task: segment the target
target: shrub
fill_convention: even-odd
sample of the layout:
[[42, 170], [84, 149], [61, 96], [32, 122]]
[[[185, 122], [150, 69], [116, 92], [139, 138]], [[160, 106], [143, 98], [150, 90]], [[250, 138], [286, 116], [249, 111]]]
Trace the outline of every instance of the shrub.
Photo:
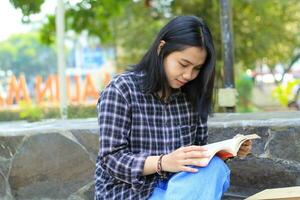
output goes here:
[[295, 81], [291, 81], [286, 84], [281, 84], [276, 87], [272, 92], [272, 96], [276, 99], [277, 99], [280, 104], [284, 106], [288, 106], [289, 103], [294, 100], [296, 93], [295, 89], [296, 89], [299, 84], [300, 86], [300, 80], [293, 80]]
[[253, 107], [252, 103], [253, 85], [253, 79], [249, 76], [245, 74], [244, 74], [237, 80], [236, 84], [236, 88], [238, 92], [238, 100], [237, 111], [240, 112], [252, 112], [254, 107]]
[[[10, 109], [1, 110], [0, 113], [0, 121], [7, 121], [26, 120], [30, 122], [39, 121], [43, 119], [47, 119], [60, 118], [60, 112], [59, 107], [55, 106], [51, 107], [45, 107], [34, 105], [29, 103], [21, 102], [19, 107], [14, 109], [10, 108]], [[80, 118], [92, 118], [97, 117], [96, 106], [97, 105], [70, 105], [72, 106], [68, 106], [67, 110], [68, 116], [69, 119]]]
[[30, 122], [37, 121], [41, 120], [43, 117], [43, 113], [44, 115], [42, 108], [38, 106], [34, 105], [30, 103], [22, 102], [20, 102], [20, 118], [23, 119], [24, 119]]
[[19, 110], [1, 110], [0, 113], [0, 121], [12, 121], [21, 120], [20, 116], [19, 115]]

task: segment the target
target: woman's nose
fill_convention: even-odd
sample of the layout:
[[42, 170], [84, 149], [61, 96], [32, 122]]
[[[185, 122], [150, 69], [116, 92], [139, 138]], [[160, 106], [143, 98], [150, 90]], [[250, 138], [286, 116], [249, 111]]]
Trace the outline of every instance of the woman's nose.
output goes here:
[[189, 69], [188, 69], [184, 71], [183, 75], [182, 75], [185, 80], [185, 81], [189, 81], [193, 79], [193, 68]]

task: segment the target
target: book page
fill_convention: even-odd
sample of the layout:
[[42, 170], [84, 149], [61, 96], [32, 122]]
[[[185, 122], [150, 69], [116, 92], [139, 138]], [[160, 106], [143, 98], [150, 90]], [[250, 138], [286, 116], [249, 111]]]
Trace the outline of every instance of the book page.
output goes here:
[[225, 140], [218, 142], [206, 145], [203, 147], [207, 147], [207, 153], [211, 156], [208, 158], [204, 158], [200, 159], [200, 161], [203, 165], [207, 165], [213, 156], [218, 152], [222, 151], [228, 153], [230, 154], [228, 155], [236, 156], [239, 149], [242, 144], [243, 143], [247, 140], [256, 139], [261, 137], [256, 134], [246, 135], [241, 135], [239, 134], [237, 135], [231, 139]]

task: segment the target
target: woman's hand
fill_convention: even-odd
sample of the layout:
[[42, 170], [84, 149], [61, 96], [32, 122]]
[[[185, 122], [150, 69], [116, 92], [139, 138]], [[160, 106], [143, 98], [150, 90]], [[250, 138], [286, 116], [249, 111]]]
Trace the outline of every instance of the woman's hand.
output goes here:
[[251, 151], [252, 147], [252, 141], [250, 140], [248, 140], [244, 142], [241, 146], [237, 154], [239, 156], [237, 157], [241, 157], [243, 158], [247, 156]]
[[163, 171], [172, 172], [187, 171], [185, 172], [197, 172], [198, 170], [189, 166], [189, 165], [196, 166], [205, 166], [207, 165], [202, 163], [204, 162], [201, 162], [201, 158], [206, 158], [210, 157], [207, 152], [206, 148], [202, 146], [189, 146], [185, 147], [182, 147], [162, 157], [162, 169]]

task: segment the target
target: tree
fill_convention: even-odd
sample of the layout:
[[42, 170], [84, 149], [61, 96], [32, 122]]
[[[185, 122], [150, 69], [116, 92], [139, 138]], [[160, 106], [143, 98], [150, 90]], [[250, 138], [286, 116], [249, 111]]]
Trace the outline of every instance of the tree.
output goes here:
[[[260, 61], [265, 62], [270, 65], [289, 60], [293, 53], [300, 43], [299, 32], [300, 32], [299, 25], [300, 16], [297, 14], [300, 8], [300, 2], [296, 0], [285, 1], [275, 0], [266, 0], [262, 1], [258, 0], [241, 0], [239, 1], [232, 1], [232, 20], [234, 36], [235, 60], [235, 64], [240, 64], [248, 68], [254, 68], [257, 62]], [[172, 6], [175, 15], [192, 14], [205, 18], [204, 19], [212, 30], [217, 51], [218, 59], [220, 61], [222, 56], [221, 49], [221, 37], [219, 21], [220, 16], [219, 7], [219, 0], [205, 1], [207, 0], [174, 0]]]
[[[145, 49], [148, 48], [158, 30], [160, 29], [166, 19], [163, 14], [169, 4], [158, 4], [158, 6], [152, 7], [152, 3], [143, 0], [137, 1], [127, 0], [117, 1], [103, 0], [99, 1], [91, 0], [84, 0], [74, 4], [70, 3], [73, 1], [65, 1], [66, 13], [66, 30], [72, 30], [80, 34], [83, 30], [87, 30], [90, 36], [95, 36], [99, 38], [102, 45], [110, 46], [114, 46], [116, 50], [123, 52], [117, 56], [118, 65], [123, 66], [130, 63], [134, 63], [145, 53]], [[41, 28], [41, 40], [46, 44], [51, 44], [54, 42], [55, 34], [55, 16], [49, 15], [47, 17], [46, 22]], [[28, 1], [22, 0], [11, 0], [12, 4], [17, 8], [21, 9], [26, 20], [30, 23], [30, 15], [41, 11], [36, 7], [40, 7], [44, 1], [32, 2], [27, 7]]]
[[[87, 30], [91, 35], [99, 37], [103, 44], [118, 46], [122, 48], [123, 55], [135, 62], [137, 57], [141, 55], [149, 45], [157, 31], [164, 23], [168, 18], [166, 14], [166, 8], [170, 8], [170, 15], [194, 15], [202, 17], [211, 29], [215, 43], [217, 55], [217, 63], [219, 74], [221, 76], [222, 56], [222, 49], [220, 23], [219, 0], [170, 0], [166, 1], [152, 0], [125, 0], [119, 1], [103, 0], [99, 1], [95, 0], [83, 0], [73, 5], [70, 1], [65, 1], [66, 7], [66, 22], [67, 30], [73, 30], [79, 33], [83, 30]], [[236, 68], [253, 69], [260, 63], [267, 64], [272, 68], [278, 63], [288, 63], [290, 59], [294, 54], [295, 49], [299, 47], [300, 41], [299, 35], [300, 19], [298, 12], [300, 9], [300, 1], [296, 0], [283, 1], [281, 0], [240, 0], [238, 1], [232, 1], [232, 13], [234, 37], [235, 59]], [[38, 12], [44, 0], [34, 1], [29, 2], [24, 0], [10, 0], [16, 8], [21, 8], [25, 16]], [[54, 16], [48, 16], [48, 22], [43, 26], [42, 30], [44, 37], [44, 41], [53, 42], [54, 33]], [[128, 56], [129, 54], [138, 56]]]
[[51, 73], [56, 73], [56, 58], [54, 50], [50, 47], [43, 44], [38, 40], [38, 33], [29, 33], [27, 34], [20, 34], [14, 35], [7, 39], [7, 40], [0, 43], [0, 69], [4, 71], [11, 70], [17, 77], [21, 74], [26, 74], [28, 80], [33, 81], [33, 78], [37, 75], [46, 76]]
[[[65, 5], [66, 13], [65, 12], [66, 20], [66, 30], [72, 30], [79, 34], [82, 30], [87, 30], [91, 36], [96, 36], [101, 38], [102, 43], [110, 43], [113, 39], [113, 27], [111, 21], [114, 18], [122, 14], [126, 10], [122, 9], [132, 0], [113, 1], [109, 0], [83, 0], [74, 4], [72, 1], [64, 1]], [[21, 9], [24, 16], [22, 20], [26, 23], [30, 23], [30, 15], [35, 14], [40, 12], [40, 8], [45, 1], [46, 0], [37, 0], [39, 1], [31, 0], [29, 3], [28, 0], [10, 0], [14, 7]], [[48, 15], [45, 23], [41, 29], [43, 42], [50, 44], [54, 42], [55, 32], [55, 15]]]

